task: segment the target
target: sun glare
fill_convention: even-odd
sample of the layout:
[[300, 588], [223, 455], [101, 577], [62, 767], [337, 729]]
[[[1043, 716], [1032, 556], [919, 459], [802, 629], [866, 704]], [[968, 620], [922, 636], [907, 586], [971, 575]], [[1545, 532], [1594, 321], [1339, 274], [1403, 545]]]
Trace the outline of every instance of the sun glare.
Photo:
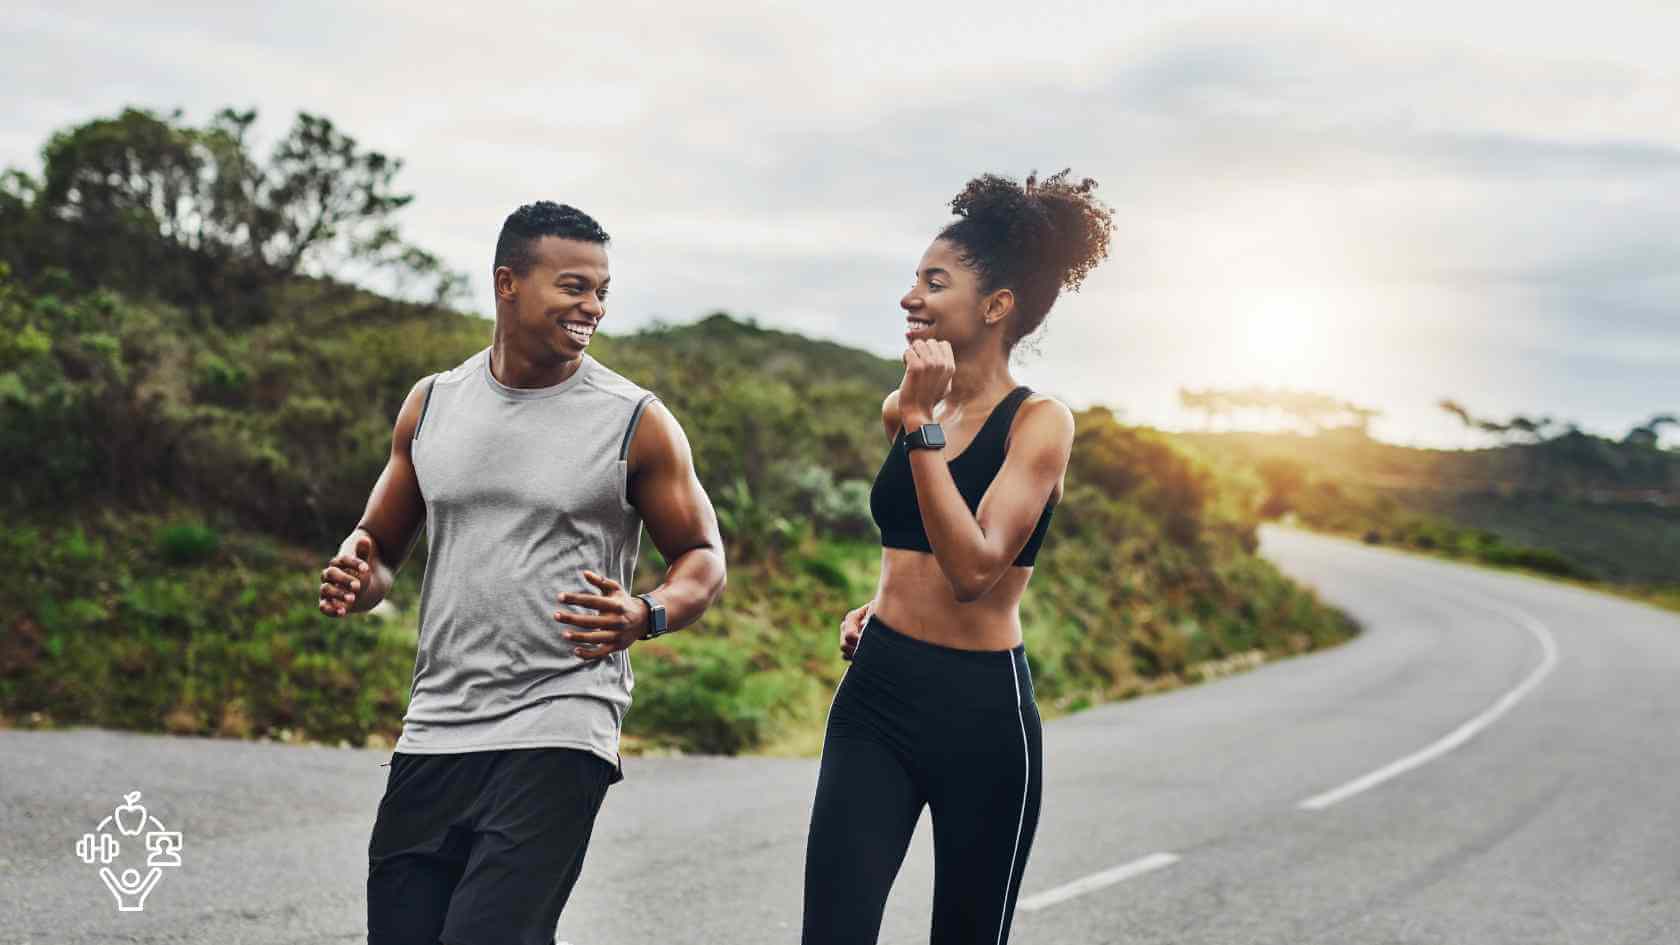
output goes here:
[[1309, 381], [1316, 347], [1315, 320], [1305, 306], [1294, 302], [1278, 300], [1263, 304], [1243, 320], [1246, 353], [1258, 380], [1269, 383], [1294, 385]]

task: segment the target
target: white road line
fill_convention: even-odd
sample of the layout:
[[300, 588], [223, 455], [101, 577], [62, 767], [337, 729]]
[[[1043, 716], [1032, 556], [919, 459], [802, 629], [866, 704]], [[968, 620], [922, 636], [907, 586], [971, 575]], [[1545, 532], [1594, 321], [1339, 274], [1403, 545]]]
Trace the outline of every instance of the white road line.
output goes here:
[[1155, 853], [1123, 865], [1099, 872], [1018, 901], [1016, 910], [1024, 912], [1038, 911], [1095, 890], [1127, 880], [1168, 866], [1178, 861], [1180, 857], [1171, 853]]
[[1542, 658], [1539, 664], [1522, 682], [1477, 716], [1464, 723], [1444, 737], [1423, 749], [1336, 788], [1299, 802], [1299, 809], [1311, 811], [1323, 810], [1442, 756], [1463, 744], [1490, 725], [1521, 700], [1553, 671], [1558, 660], [1558, 653], [1554, 638], [1545, 625], [1524, 610], [1487, 600], [1478, 600], [1474, 604], [1505, 614], [1531, 632], [1542, 647]]

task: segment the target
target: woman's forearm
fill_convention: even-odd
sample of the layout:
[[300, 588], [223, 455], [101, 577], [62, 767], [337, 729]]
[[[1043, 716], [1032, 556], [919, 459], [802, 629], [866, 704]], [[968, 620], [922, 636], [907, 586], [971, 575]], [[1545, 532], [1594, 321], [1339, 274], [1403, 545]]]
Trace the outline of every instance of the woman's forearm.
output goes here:
[[991, 553], [984, 533], [957, 486], [942, 452], [936, 449], [917, 449], [910, 452], [910, 462], [921, 515], [930, 546], [958, 600], [967, 601], [978, 598], [994, 583], [1000, 572], [990, 566]]

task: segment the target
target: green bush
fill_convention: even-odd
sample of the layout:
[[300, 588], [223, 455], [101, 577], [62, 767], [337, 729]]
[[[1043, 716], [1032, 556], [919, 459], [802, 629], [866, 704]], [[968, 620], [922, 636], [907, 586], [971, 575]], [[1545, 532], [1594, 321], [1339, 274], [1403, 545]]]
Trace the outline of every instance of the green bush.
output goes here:
[[1524, 568], [1546, 574], [1565, 577], [1585, 578], [1591, 576], [1560, 553], [1547, 549], [1493, 546], [1483, 548], [1481, 555], [1482, 560], [1492, 564]]
[[205, 352], [200, 355], [193, 387], [196, 397], [211, 403], [234, 406], [246, 403], [252, 373], [242, 366], [211, 352]]
[[156, 544], [157, 550], [164, 560], [174, 564], [196, 564], [211, 560], [220, 546], [220, 536], [212, 529], [200, 523], [178, 523], [166, 526], [158, 531]]
[[696, 635], [669, 646], [643, 646], [634, 648], [637, 675], [633, 706], [626, 718], [626, 731], [631, 734], [655, 735], [688, 751], [733, 754], [758, 746], [771, 732], [779, 711], [794, 707], [813, 682], [793, 669], [755, 670], [749, 651], [730, 640]]

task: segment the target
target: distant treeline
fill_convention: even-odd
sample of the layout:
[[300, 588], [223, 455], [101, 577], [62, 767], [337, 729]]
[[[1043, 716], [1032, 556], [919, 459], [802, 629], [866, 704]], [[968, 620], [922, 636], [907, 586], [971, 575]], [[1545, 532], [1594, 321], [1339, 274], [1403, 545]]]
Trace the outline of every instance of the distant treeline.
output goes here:
[[[1468, 428], [1493, 435], [1508, 441], [1545, 442], [1552, 439], [1578, 438], [1584, 435], [1577, 424], [1547, 416], [1531, 417], [1519, 414], [1503, 421], [1474, 415], [1465, 406], [1451, 399], [1443, 399], [1437, 402], [1438, 407], [1459, 419]], [[1658, 413], [1642, 423], [1634, 425], [1619, 441], [1622, 445], [1640, 449], [1658, 449], [1662, 430], [1665, 426], [1680, 426], [1680, 421], [1673, 413]], [[1548, 434], [1548, 430], [1556, 430], [1556, 434]]]
[[1679, 600], [1680, 576], [1680, 452], [1661, 449], [1636, 437], [1614, 440], [1574, 430], [1541, 441], [1475, 450], [1430, 450], [1393, 446], [1345, 431], [1314, 435], [1251, 433], [1180, 434], [1175, 439], [1221, 468], [1249, 468], [1265, 483], [1262, 515], [1350, 537], [1564, 577], [1606, 582], [1627, 591]]
[[[1316, 432], [1355, 432], [1366, 435], [1371, 421], [1383, 412], [1318, 392], [1278, 387], [1251, 386], [1242, 388], [1179, 389], [1178, 396], [1181, 407], [1202, 415], [1209, 431], [1217, 421], [1285, 420], [1287, 428]], [[1554, 439], [1589, 438], [1577, 424], [1544, 416], [1515, 415], [1503, 421], [1472, 414], [1468, 408], [1453, 399], [1443, 398], [1435, 405], [1459, 420], [1469, 429], [1493, 436], [1505, 443], [1539, 443]], [[1680, 418], [1673, 413], [1659, 413], [1631, 428], [1619, 441], [1622, 445], [1646, 449], [1658, 449], [1663, 427], [1680, 426]]]

